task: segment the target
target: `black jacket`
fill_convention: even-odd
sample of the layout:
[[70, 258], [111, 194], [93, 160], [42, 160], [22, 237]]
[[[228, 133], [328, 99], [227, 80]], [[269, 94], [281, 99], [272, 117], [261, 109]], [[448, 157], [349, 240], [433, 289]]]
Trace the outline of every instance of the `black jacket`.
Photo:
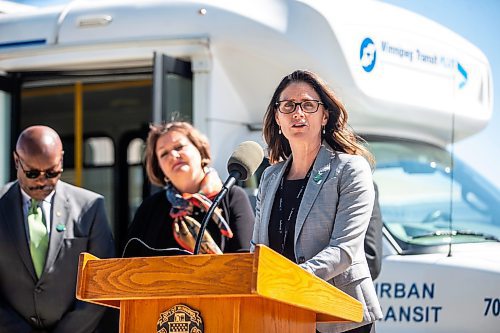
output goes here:
[[114, 257], [115, 248], [105, 211], [103, 197], [95, 193], [58, 181], [53, 199], [50, 238], [46, 264], [40, 279], [37, 279], [30, 254], [23, 212], [22, 198], [18, 182], [7, 184], [0, 191], [0, 333], [25, 333], [40, 332], [63, 333], [69, 332], [82, 333], [93, 332], [106, 308], [77, 300], [75, 294], [79, 253], [88, 252], [100, 258]]
[[[138, 209], [136, 213], [129, 229], [128, 238], [138, 238], [150, 247], [157, 249], [174, 248], [180, 248], [173, 235], [172, 220], [169, 213], [172, 205], [167, 200], [165, 190], [162, 190], [145, 199]], [[219, 230], [215, 223], [211, 222], [207, 225], [207, 229], [214, 240], [224, 253], [248, 251], [253, 230], [254, 219], [254, 215], [247, 195], [243, 189], [237, 186], [233, 186], [221, 204], [223, 214], [227, 221], [233, 232], [233, 237], [229, 239], [221, 235]], [[127, 248], [125, 256], [129, 257], [144, 256], [151, 255], [151, 252], [142, 247], [135, 246], [132, 248]], [[193, 216], [197, 221], [201, 222], [203, 218], [203, 214]]]
[[380, 274], [382, 262], [382, 232], [383, 224], [380, 207], [378, 199], [378, 187], [374, 183], [375, 193], [375, 200], [373, 208], [372, 214], [366, 234], [365, 239], [364, 245], [366, 257], [370, 271], [371, 276], [374, 281], [378, 276]]

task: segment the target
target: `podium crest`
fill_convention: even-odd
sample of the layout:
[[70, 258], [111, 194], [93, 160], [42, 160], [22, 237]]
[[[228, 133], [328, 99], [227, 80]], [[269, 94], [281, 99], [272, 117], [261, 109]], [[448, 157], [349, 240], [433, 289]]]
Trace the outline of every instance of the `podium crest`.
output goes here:
[[178, 304], [161, 313], [157, 323], [157, 333], [203, 333], [204, 331], [203, 319], [201, 316], [199, 311], [195, 310], [184, 304]]

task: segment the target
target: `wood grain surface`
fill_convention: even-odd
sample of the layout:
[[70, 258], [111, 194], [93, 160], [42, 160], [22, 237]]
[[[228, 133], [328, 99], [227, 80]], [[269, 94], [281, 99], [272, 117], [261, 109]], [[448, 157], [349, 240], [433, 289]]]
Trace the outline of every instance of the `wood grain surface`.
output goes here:
[[87, 253], [80, 254], [77, 292], [77, 298], [89, 302], [120, 308], [120, 332], [156, 332], [156, 326], [161, 313], [178, 304], [184, 304], [200, 312], [205, 321], [205, 333], [274, 332], [315, 332], [315, 321], [362, 321], [362, 306], [360, 302], [320, 279], [265, 246], [257, 246], [254, 253], [161, 257], [99, 259]]

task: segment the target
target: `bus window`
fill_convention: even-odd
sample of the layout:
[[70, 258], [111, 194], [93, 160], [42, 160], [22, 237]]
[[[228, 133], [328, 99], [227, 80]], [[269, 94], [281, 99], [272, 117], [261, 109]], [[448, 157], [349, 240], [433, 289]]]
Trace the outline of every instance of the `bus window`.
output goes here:
[[[128, 198], [129, 204], [129, 216], [133, 217], [137, 208], [138, 208], [142, 201], [143, 193], [144, 174], [142, 161], [145, 147], [145, 143], [143, 139], [137, 138], [130, 141], [127, 150], [128, 178], [129, 194]], [[132, 218], [130, 218], [129, 223], [131, 222]]]
[[[92, 137], [84, 139], [84, 166], [82, 172], [82, 187], [89, 189], [104, 196], [105, 200], [106, 209], [109, 219], [113, 231], [114, 219], [114, 205], [115, 199], [113, 187], [114, 179], [114, 174], [113, 170], [115, 162], [114, 158], [115, 154], [115, 148], [112, 139], [108, 137]], [[65, 167], [61, 179], [66, 182], [73, 183], [75, 178], [75, 172], [73, 160], [73, 146], [69, 144], [64, 145], [65, 142], [74, 140], [72, 139], [63, 138], [63, 144], [65, 148], [64, 163]]]
[[0, 184], [5, 184], [9, 179], [9, 167], [8, 163], [10, 160], [10, 153], [11, 155], [10, 146], [10, 136], [11, 132], [7, 124], [10, 124], [10, 114], [11, 102], [10, 93], [0, 90], [0, 122], [1, 126], [0, 143]]
[[459, 243], [483, 242], [500, 238], [500, 192], [456, 157], [451, 170], [451, 155], [444, 149], [419, 142], [386, 139], [388, 140], [370, 140], [370, 148], [376, 159], [376, 168], [373, 177], [379, 188], [380, 204], [385, 226], [398, 241], [403, 249], [414, 249], [420, 246], [441, 245], [451, 242]]
[[[167, 121], [172, 120], [178, 120], [192, 123], [193, 121], [192, 108], [193, 110], [192, 101], [192, 79], [175, 74], [170, 73], [166, 75], [168, 94], [168, 98], [166, 99], [167, 117]], [[165, 96], [167, 96], [167, 92], [165, 92]]]

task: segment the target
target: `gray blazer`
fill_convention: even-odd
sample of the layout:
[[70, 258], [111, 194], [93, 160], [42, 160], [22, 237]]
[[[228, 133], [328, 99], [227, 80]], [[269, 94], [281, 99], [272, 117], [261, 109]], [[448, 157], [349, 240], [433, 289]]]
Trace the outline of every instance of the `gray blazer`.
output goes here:
[[[324, 143], [321, 147], [315, 162], [298, 212], [294, 236], [295, 254], [297, 261], [301, 267], [326, 281], [360, 301], [363, 305], [363, 323], [318, 324], [317, 329], [321, 332], [340, 332], [354, 328], [382, 318], [382, 314], [366, 260], [364, 250], [364, 239], [371, 215], [374, 201], [374, 189], [370, 167], [364, 157], [337, 152]], [[269, 245], [268, 226], [276, 192], [287, 165], [292, 158], [269, 167], [264, 171], [258, 193], [256, 207], [256, 219], [252, 240], [253, 244]]]
[[79, 252], [89, 252], [101, 258], [114, 256], [114, 244], [105, 211], [103, 197], [95, 193], [58, 181], [53, 199], [51, 228], [48, 253], [44, 270], [41, 277], [37, 279], [30, 254], [22, 207], [22, 198], [18, 181], [6, 185], [0, 189], [0, 332], [5, 333], [49, 332], [56, 333], [82, 333], [93, 332], [106, 308], [76, 300], [75, 293]]

